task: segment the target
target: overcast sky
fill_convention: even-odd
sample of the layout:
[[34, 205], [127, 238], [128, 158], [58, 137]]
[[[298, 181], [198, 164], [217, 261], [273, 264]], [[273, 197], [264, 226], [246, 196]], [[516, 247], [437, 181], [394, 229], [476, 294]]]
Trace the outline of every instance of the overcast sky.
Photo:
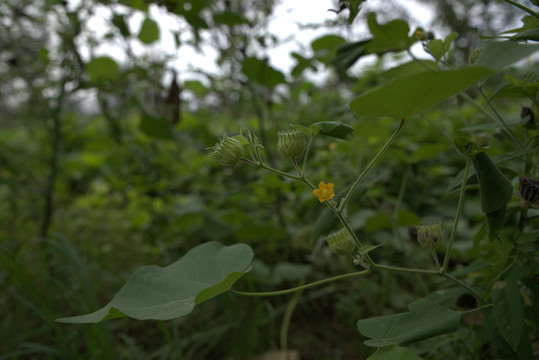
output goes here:
[[[327, 10], [334, 7], [332, 0], [283, 0], [276, 7], [269, 23], [269, 32], [277, 36], [280, 40], [288, 39], [294, 34], [294, 38], [272, 49], [268, 53], [271, 65], [288, 73], [295, 63], [289, 53], [296, 51], [303, 53], [302, 49], [309, 49], [311, 41], [323, 35], [331, 33], [327, 28], [314, 29], [301, 29], [301, 25], [324, 22], [335, 18], [336, 14]], [[217, 72], [218, 68], [215, 63], [216, 54], [214, 50], [209, 47], [203, 48], [203, 53], [197, 52], [188, 46], [182, 46], [176, 51], [171, 30], [179, 30], [177, 18], [168, 14], [164, 8], [151, 5], [150, 10], [150, 17], [158, 22], [161, 29], [161, 36], [159, 42], [146, 47], [136, 40], [132, 42], [134, 52], [138, 55], [146, 53], [173, 55], [175, 59], [173, 65], [182, 75], [182, 81], [193, 76], [186, 70], [193, 66], [198, 68], [202, 68], [206, 71]], [[421, 20], [422, 24], [412, 24], [411, 29], [416, 25], [427, 26], [433, 17], [426, 8], [417, 4], [412, 0], [403, 0], [402, 3], [410, 8], [416, 18]], [[98, 50], [99, 54], [113, 57], [120, 61], [125, 61], [125, 55], [122, 49], [111, 44], [101, 45]], [[106, 27], [104, 19], [108, 17], [107, 10], [104, 6], [89, 26], [98, 33], [103, 32]], [[356, 40], [368, 35], [366, 24], [362, 24], [356, 20], [344, 38], [350, 35]], [[131, 18], [129, 25], [133, 34], [137, 34], [144, 18], [144, 14], [140, 13]], [[423, 52], [419, 45], [412, 50], [420, 56]], [[374, 58], [367, 58], [362, 60], [363, 63], [373, 62]], [[342, 13], [347, 17], [347, 10]]]

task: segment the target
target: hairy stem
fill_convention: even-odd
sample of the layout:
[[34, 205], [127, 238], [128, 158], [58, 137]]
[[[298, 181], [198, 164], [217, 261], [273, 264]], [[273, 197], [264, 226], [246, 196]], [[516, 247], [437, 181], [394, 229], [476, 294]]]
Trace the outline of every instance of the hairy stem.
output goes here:
[[459, 200], [452, 230], [449, 241], [444, 258], [443, 263], [441, 270], [442, 274], [447, 272], [450, 255], [452, 247], [456, 234], [457, 228], [461, 213], [463, 205], [466, 186], [470, 165], [472, 161], [472, 157], [468, 156], [467, 162], [466, 164], [464, 176], [459, 196]]
[[406, 119], [402, 119], [397, 129], [386, 142], [384, 145], [375, 156], [356, 180], [342, 201], [340, 205], [338, 210], [342, 212], [343, 211], [353, 192], [358, 185], [364, 177], [373, 166], [376, 162], [385, 152], [391, 145], [402, 129]]

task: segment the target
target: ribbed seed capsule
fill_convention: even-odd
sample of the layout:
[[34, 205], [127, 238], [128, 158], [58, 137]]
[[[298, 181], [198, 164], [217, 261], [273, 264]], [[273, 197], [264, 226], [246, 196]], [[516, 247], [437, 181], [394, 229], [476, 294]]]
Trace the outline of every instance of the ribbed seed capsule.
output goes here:
[[326, 240], [332, 251], [341, 256], [345, 256], [351, 254], [355, 248], [355, 244], [351, 236], [346, 229], [339, 230], [339, 232], [329, 235]]
[[231, 137], [228, 137], [225, 133], [225, 136], [212, 148], [213, 152], [212, 155], [214, 155], [221, 164], [225, 166], [233, 166], [237, 164], [244, 155], [244, 150], [242, 144], [237, 140]]
[[442, 238], [442, 233], [441, 224], [437, 222], [437, 224], [421, 226], [417, 226], [417, 239], [420, 244], [426, 247], [431, 248], [436, 248], [440, 245]]
[[534, 178], [521, 177], [519, 180], [518, 192], [521, 197], [524, 207], [528, 203], [536, 207], [539, 207], [539, 180], [533, 179]]
[[302, 131], [297, 129], [286, 131], [280, 131], [277, 133], [278, 137], [278, 142], [277, 146], [280, 152], [286, 157], [295, 157], [299, 156], [305, 151], [306, 145], [305, 137]]

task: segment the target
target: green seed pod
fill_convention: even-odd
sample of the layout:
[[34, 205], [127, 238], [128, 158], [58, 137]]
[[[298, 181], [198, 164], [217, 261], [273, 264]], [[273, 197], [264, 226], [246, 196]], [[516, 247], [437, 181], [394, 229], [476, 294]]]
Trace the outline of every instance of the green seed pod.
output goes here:
[[417, 239], [420, 244], [426, 247], [431, 248], [436, 248], [440, 245], [442, 238], [442, 234], [441, 223], [436, 224], [423, 226], [417, 226]]
[[221, 164], [225, 166], [233, 166], [237, 164], [244, 155], [244, 150], [242, 144], [236, 139], [229, 137], [225, 133], [225, 136], [210, 150], [213, 150], [212, 156], [213, 154]]
[[343, 229], [338, 232], [328, 236], [326, 240], [332, 251], [341, 256], [345, 256], [351, 254], [355, 248], [355, 244], [352, 238], [346, 229]]
[[295, 129], [288, 131], [278, 131], [278, 142], [277, 146], [280, 152], [286, 157], [296, 157], [301, 155], [304, 151], [306, 147], [306, 143], [304, 135], [302, 131], [297, 129]]

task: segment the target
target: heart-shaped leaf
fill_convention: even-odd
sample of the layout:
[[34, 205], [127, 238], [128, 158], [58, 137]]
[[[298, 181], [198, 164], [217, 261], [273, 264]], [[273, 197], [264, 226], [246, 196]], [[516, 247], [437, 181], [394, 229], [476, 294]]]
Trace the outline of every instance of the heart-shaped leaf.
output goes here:
[[473, 66], [454, 70], [429, 70], [401, 77], [387, 84], [362, 94], [351, 102], [350, 107], [357, 115], [364, 117], [385, 117], [406, 118], [431, 107], [466, 89], [481, 80], [492, 74], [492, 70], [482, 67]]
[[207, 242], [192, 249], [181, 258], [169, 266], [163, 267], [152, 265], [139, 268], [128, 280], [108, 305], [95, 312], [84, 315], [57, 319], [58, 322], [73, 323], [96, 323], [104, 320], [128, 316], [135, 319], [144, 320], [152, 319], [157, 320], [168, 320], [189, 314], [197, 304], [214, 297], [226, 291], [244, 274], [250, 271], [253, 252], [247, 244], [239, 244], [227, 246], [217, 242]]
[[385, 316], [369, 319], [359, 320], [357, 323], [358, 330], [365, 336], [371, 339], [364, 342], [367, 346], [380, 347], [390, 345], [397, 345], [408, 344], [443, 334], [456, 331], [460, 323], [461, 312], [451, 310], [425, 299], [421, 299], [414, 302], [409, 305], [410, 312]]

